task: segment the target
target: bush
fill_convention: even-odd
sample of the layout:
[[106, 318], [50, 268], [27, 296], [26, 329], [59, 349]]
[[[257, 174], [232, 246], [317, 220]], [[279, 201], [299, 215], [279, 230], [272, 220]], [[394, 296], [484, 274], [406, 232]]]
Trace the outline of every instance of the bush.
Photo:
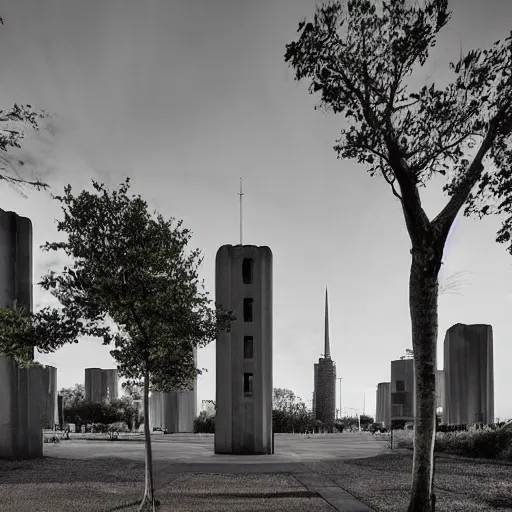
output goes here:
[[194, 421], [194, 433], [215, 433], [215, 416], [209, 416], [205, 411], [201, 411], [198, 417]]
[[[512, 426], [499, 428], [493, 425], [493, 426], [474, 427], [467, 430], [456, 430], [436, 433], [435, 452], [440, 453], [445, 453], [474, 458], [499, 459], [512, 461]], [[399, 448], [413, 448], [413, 432], [408, 433], [401, 431], [399, 432], [394, 432], [394, 447]]]
[[118, 421], [120, 422], [115, 422], [108, 425], [108, 430], [119, 430], [119, 432], [129, 432], [130, 430], [127, 424], [124, 422]]

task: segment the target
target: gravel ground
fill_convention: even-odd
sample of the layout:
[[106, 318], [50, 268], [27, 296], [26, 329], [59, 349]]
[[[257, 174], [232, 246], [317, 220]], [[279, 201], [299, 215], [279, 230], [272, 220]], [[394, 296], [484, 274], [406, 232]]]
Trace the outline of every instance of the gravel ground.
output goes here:
[[[13, 462], [0, 462], [0, 511], [5, 512], [53, 512], [58, 511], [91, 512], [136, 511], [143, 494], [144, 473], [142, 464], [129, 462], [118, 459], [88, 460], [75, 460], [47, 458], [33, 461]], [[250, 512], [254, 511], [329, 512], [334, 510], [324, 500], [304, 488], [293, 476], [285, 474], [248, 474], [242, 475], [220, 474], [183, 474], [164, 487], [156, 491], [156, 498], [162, 502], [158, 512], [218, 511], [222, 510]]]
[[[512, 465], [484, 463], [470, 459], [436, 458], [436, 464], [434, 488], [437, 499], [436, 504], [436, 512], [471, 512], [512, 511]], [[324, 474], [377, 512], [398, 512], [407, 510], [411, 483], [412, 461], [412, 454], [391, 452], [371, 458], [340, 461], [327, 461], [308, 463], [309, 467]]]

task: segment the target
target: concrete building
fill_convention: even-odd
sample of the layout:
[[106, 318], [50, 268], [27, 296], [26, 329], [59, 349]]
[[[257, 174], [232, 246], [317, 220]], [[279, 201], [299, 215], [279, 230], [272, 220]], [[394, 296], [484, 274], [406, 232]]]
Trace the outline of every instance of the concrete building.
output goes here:
[[[43, 449], [43, 440], [41, 424], [41, 403], [40, 392], [41, 388], [40, 373], [34, 369], [21, 369], [12, 359], [0, 355], [0, 458], [13, 458], [24, 459], [42, 457]], [[32, 224], [30, 219], [0, 209], [0, 307], [12, 307], [13, 301], [17, 299], [17, 305], [33, 312], [32, 260]], [[27, 354], [31, 360], [34, 356], [34, 351], [30, 349]]]
[[224, 245], [218, 251], [216, 257], [216, 303], [224, 309], [233, 311], [236, 319], [231, 325], [231, 332], [223, 332], [217, 337], [216, 352], [216, 416], [215, 453], [246, 454], [272, 454], [272, 448], [272, 253], [269, 247], [248, 245]]
[[324, 344], [324, 354], [314, 366], [314, 383], [315, 387], [314, 396], [314, 412], [315, 418], [321, 421], [331, 431], [333, 431], [335, 418], [336, 406], [336, 366], [330, 355], [329, 325], [328, 308], [328, 293], [326, 288], [325, 303], [325, 321]]
[[106, 401], [110, 401], [118, 398], [118, 373], [116, 369], [85, 368], [85, 400], [95, 402]]
[[383, 423], [386, 428], [390, 428], [391, 422], [391, 382], [383, 382], [377, 384], [376, 405], [376, 412], [375, 421]]
[[491, 325], [479, 324], [470, 325], [456, 324], [447, 330], [444, 345], [445, 401], [443, 422], [447, 424], [472, 424], [480, 422], [487, 423], [494, 423], [494, 388], [493, 365], [493, 334]]
[[391, 423], [394, 428], [404, 427], [405, 423], [414, 421], [415, 400], [414, 391], [414, 358], [402, 358], [402, 359], [391, 361], [391, 384], [390, 388], [391, 394]]
[[57, 368], [50, 366], [44, 366], [40, 368], [41, 372], [41, 380], [42, 384], [41, 391], [41, 413], [42, 429], [54, 429], [55, 425], [59, 425], [58, 398], [57, 379]]
[[[152, 430], [157, 427], [166, 430], [170, 433], [193, 433], [197, 406], [197, 379], [195, 379], [193, 385], [193, 389], [188, 391], [166, 393], [160, 392], [151, 392], [149, 399], [149, 405], [150, 427]], [[197, 349], [194, 348], [194, 357], [195, 363], [197, 366]]]

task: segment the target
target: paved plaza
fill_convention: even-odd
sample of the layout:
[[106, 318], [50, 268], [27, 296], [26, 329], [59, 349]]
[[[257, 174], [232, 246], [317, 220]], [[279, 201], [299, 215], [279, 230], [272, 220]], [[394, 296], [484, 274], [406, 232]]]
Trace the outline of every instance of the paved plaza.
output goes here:
[[[158, 498], [162, 500], [162, 512], [171, 501], [175, 510], [226, 510], [235, 511], [258, 510], [299, 512], [303, 510], [319, 511], [370, 512], [369, 508], [358, 501], [327, 476], [312, 469], [308, 464], [321, 461], [352, 459], [370, 457], [380, 454], [388, 448], [388, 438], [364, 433], [343, 433], [339, 434], [275, 434], [275, 455], [215, 455], [213, 449], [214, 435], [174, 434], [170, 435], [156, 434], [152, 436], [155, 482]], [[44, 455], [56, 459], [77, 460], [93, 464], [112, 464], [112, 459], [140, 466], [144, 460], [144, 445], [142, 437], [116, 441], [81, 439], [77, 437], [57, 444], [44, 443]], [[126, 511], [137, 510], [133, 503], [121, 509]], [[131, 491], [128, 486], [123, 494], [127, 496], [134, 492], [133, 485]]]

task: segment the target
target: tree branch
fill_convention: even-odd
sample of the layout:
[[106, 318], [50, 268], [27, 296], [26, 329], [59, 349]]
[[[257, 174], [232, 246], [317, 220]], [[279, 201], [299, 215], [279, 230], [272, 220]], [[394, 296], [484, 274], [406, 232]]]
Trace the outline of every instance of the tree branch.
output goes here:
[[473, 187], [477, 182], [481, 175], [484, 168], [482, 161], [488, 151], [492, 146], [497, 135], [497, 131], [501, 118], [504, 113], [504, 109], [501, 109], [491, 121], [486, 135], [477, 153], [468, 169], [466, 176], [459, 184], [452, 195], [451, 198], [439, 214], [433, 219], [432, 224], [440, 238], [440, 242], [444, 242], [448, 234], [450, 228], [456, 216], [468, 197]]

